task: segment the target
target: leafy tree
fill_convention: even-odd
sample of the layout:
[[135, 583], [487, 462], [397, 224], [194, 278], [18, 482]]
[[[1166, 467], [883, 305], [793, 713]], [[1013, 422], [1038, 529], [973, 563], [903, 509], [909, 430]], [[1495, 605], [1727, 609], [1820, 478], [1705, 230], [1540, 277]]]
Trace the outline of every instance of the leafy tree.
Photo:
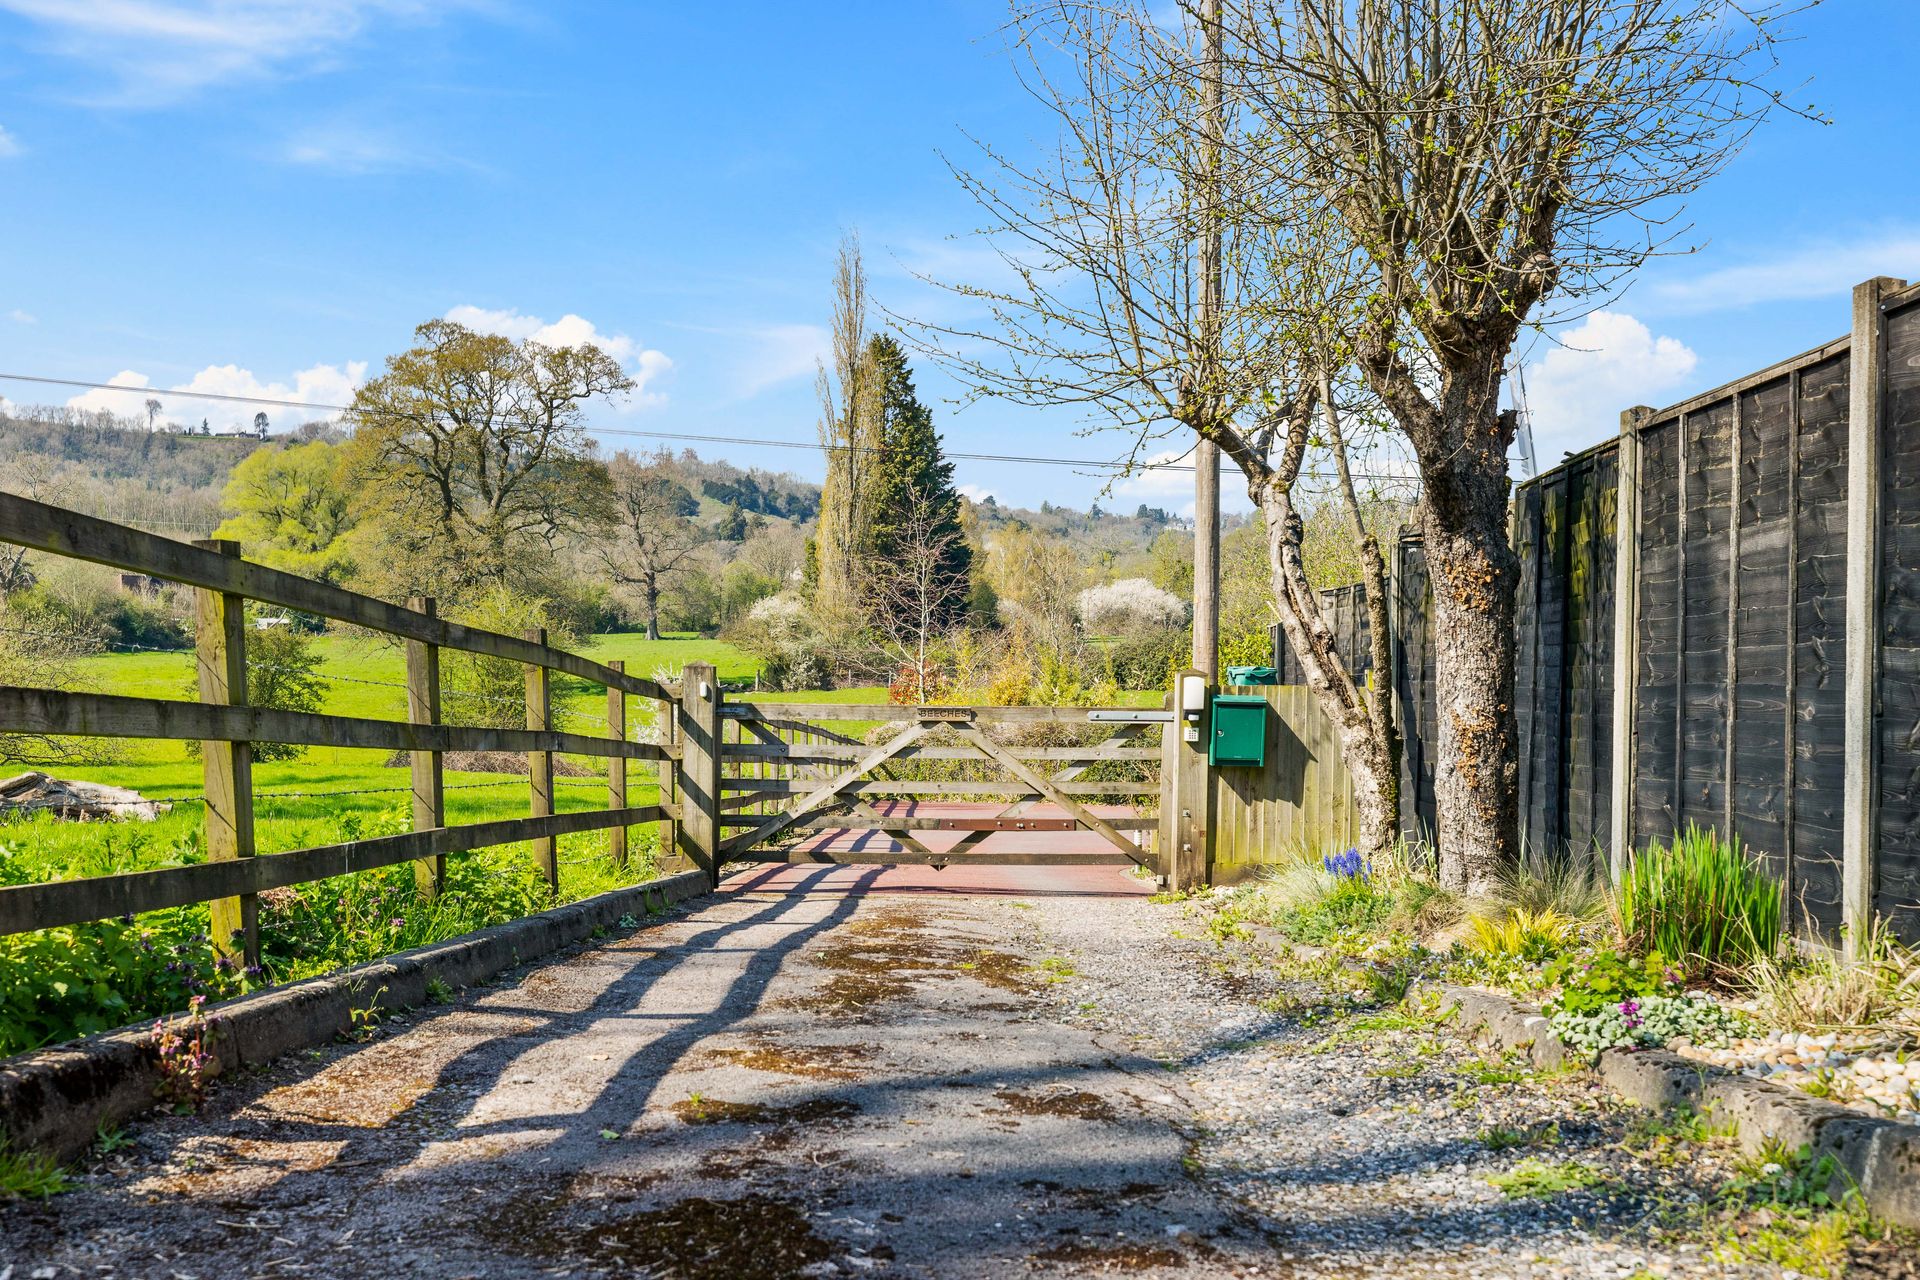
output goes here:
[[222, 509], [228, 514], [215, 536], [240, 541], [248, 557], [308, 577], [336, 583], [352, 574], [353, 562], [345, 536], [355, 523], [350, 498], [341, 478], [341, 451], [333, 445], [318, 441], [279, 449], [263, 448], [246, 455], [232, 470], [222, 494]]
[[[314, 713], [322, 709], [329, 682], [319, 671], [325, 659], [308, 638], [287, 625], [249, 628], [246, 637], [247, 697], [250, 705], [287, 711]], [[308, 750], [304, 745], [255, 741], [252, 754], [255, 761], [284, 761], [300, 758]], [[187, 742], [188, 755], [198, 756], [202, 745], [197, 740]], [[198, 699], [197, 678], [186, 685], [189, 696]]]
[[[898, 599], [913, 601], [915, 611], [930, 599], [938, 606], [930, 621], [937, 630], [951, 629], [965, 613], [972, 567], [972, 551], [961, 524], [962, 499], [953, 484], [953, 464], [944, 458], [931, 413], [917, 398], [906, 354], [892, 337], [879, 334], [868, 344], [867, 361], [877, 385], [879, 413], [879, 450], [869, 469], [867, 537], [874, 597], [882, 602]], [[902, 580], [930, 573], [932, 593]], [[932, 564], [921, 564], [929, 547], [938, 549]]]
[[483, 584], [502, 583], [524, 590], [549, 568], [552, 550], [562, 539], [604, 526], [612, 517], [612, 492], [605, 466], [593, 458], [585, 429], [585, 406], [596, 398], [626, 394], [634, 385], [615, 360], [592, 345], [558, 348], [476, 332], [449, 320], [433, 320], [415, 330], [419, 345], [389, 359], [386, 371], [357, 390], [350, 416], [359, 426], [351, 447], [355, 502], [399, 553], [380, 560], [382, 587], [394, 594], [470, 595]]

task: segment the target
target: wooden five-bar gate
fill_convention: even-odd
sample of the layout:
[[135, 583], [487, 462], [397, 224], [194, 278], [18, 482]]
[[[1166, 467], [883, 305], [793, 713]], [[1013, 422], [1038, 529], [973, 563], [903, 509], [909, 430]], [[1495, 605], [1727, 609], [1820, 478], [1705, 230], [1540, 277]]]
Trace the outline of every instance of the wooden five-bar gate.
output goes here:
[[1135, 838], [1158, 824], [1140, 808], [1157, 809], [1163, 747], [1158, 740], [1169, 713], [1125, 708], [865, 705], [788, 702], [743, 702], [721, 704], [720, 853], [725, 860], [861, 863], [1121, 864], [1157, 868], [1152, 841]]
[[[0, 491], [0, 541], [190, 586], [196, 595], [197, 698], [189, 700], [0, 685], [0, 731], [56, 737], [191, 740], [203, 744], [204, 863], [0, 887], [0, 936], [208, 902], [213, 944], [238, 962], [260, 963], [260, 893], [412, 862], [421, 895], [440, 892], [449, 855], [525, 841], [553, 893], [560, 891], [559, 838], [604, 830], [615, 866], [626, 864], [629, 828], [658, 823], [662, 869], [693, 863], [713, 882], [728, 862], [1129, 864], [1169, 873], [1168, 831], [1188, 850], [1203, 848], [1205, 801], [1180, 793], [1186, 824], [1164, 824], [1163, 779], [1201, 780], [1191, 734], [1180, 735], [1171, 712], [1127, 708], [927, 706], [728, 701], [710, 664], [690, 664], [676, 686], [549, 645], [541, 631], [511, 637], [444, 620], [424, 597], [401, 606], [246, 561], [233, 542], [185, 543]], [[412, 831], [263, 855], [256, 849], [252, 744], [263, 742], [407, 752]], [[248, 705], [248, 601], [329, 619], [403, 643], [406, 654], [406, 719], [317, 714]], [[530, 801], [527, 816], [448, 826], [442, 756], [454, 750], [525, 753]], [[524, 667], [525, 727], [444, 724], [439, 657], [449, 648]], [[555, 755], [604, 760], [606, 807], [561, 813], [556, 807]], [[555, 672], [606, 690], [605, 733], [558, 729], [551, 682]], [[657, 769], [657, 803], [628, 805], [630, 762]], [[1204, 877], [1204, 862], [1174, 856], [1175, 880]], [[654, 710], [629, 721], [632, 700]]]

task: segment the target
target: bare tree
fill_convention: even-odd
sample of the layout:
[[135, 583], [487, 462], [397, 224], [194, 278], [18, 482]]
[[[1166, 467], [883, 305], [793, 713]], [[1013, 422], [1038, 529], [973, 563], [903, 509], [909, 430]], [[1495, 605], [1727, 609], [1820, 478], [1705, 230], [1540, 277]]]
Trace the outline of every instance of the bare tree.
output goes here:
[[147, 424], [149, 432], [154, 430], [157, 416], [163, 407], [162, 403], [159, 399], [150, 397], [143, 402], [147, 417]]
[[609, 536], [596, 546], [599, 555], [614, 583], [637, 590], [646, 620], [646, 639], [659, 640], [659, 602], [662, 593], [703, 543], [701, 531], [691, 518], [698, 505], [678, 479], [665, 453], [644, 464], [622, 451], [607, 466], [613, 487], [614, 518]]
[[1397, 785], [1388, 681], [1368, 697], [1341, 661], [1304, 568], [1293, 492], [1307, 461], [1325, 385], [1341, 381], [1344, 244], [1317, 239], [1338, 228], [1275, 203], [1293, 198], [1245, 135], [1253, 121], [1219, 81], [1228, 29], [1211, 1], [1175, 25], [1162, 25], [1139, 0], [1056, 0], [1018, 11], [1012, 24], [1022, 82], [1060, 124], [1059, 142], [1038, 162], [1025, 166], [988, 144], [980, 173], [956, 166], [955, 175], [988, 215], [986, 232], [1016, 284], [949, 286], [984, 306], [991, 323], [914, 327], [923, 345], [967, 383], [973, 393], [1035, 405], [1078, 407], [1131, 435], [1130, 466], [1166, 437], [1219, 448], [1240, 470], [1265, 523], [1275, 611], [1341, 741], [1367, 848], [1382, 849], [1397, 839]]
[[1652, 253], [1669, 246], [1675, 203], [1722, 167], [1777, 98], [1755, 84], [1773, 60], [1771, 27], [1780, 11], [1717, 0], [1502, 0], [1498, 3], [1440, 3], [1436, 0], [1252, 0], [1235, 6], [1237, 96], [1260, 118], [1248, 163], [1275, 156], [1270, 180], [1335, 213], [1365, 275], [1353, 346], [1356, 363], [1411, 445], [1424, 483], [1422, 534], [1434, 584], [1438, 758], [1436, 812], [1443, 882], [1472, 892], [1487, 888], [1518, 857], [1513, 601], [1518, 566], [1506, 533], [1513, 412], [1500, 409], [1501, 379], [1517, 336], [1543, 304], [1579, 304], [1605, 294]]
[[932, 656], [936, 644], [965, 599], [968, 580], [951, 572], [952, 552], [961, 537], [931, 495], [915, 492], [908, 497], [896, 528], [888, 573], [874, 579], [874, 588], [879, 594], [874, 612], [896, 671], [909, 686], [918, 704], [930, 701], [938, 675]]

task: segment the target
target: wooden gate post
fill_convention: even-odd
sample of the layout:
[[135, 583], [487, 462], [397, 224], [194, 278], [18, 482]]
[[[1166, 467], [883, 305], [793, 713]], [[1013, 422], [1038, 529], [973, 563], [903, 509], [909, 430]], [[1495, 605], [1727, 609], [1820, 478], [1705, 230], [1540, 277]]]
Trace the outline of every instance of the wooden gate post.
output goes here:
[[[526, 691], [526, 726], [532, 730], [550, 733], [553, 727], [550, 674], [547, 667], [537, 664], [528, 664], [525, 669]], [[530, 815], [536, 817], [550, 817], [554, 811], [553, 752], [540, 750], [528, 752], [530, 784]], [[553, 835], [535, 837], [532, 843], [535, 862], [547, 881], [551, 893], [557, 897], [559, 892], [557, 840]], [[548, 635], [543, 627], [525, 631], [523, 638], [544, 646]]]
[[706, 874], [710, 886], [717, 884], [718, 852], [720, 847], [721, 709], [722, 697], [714, 665], [694, 662], [683, 669], [680, 714], [679, 825], [679, 848]]
[[[1163, 771], [1163, 793], [1170, 822], [1163, 819], [1162, 828], [1169, 835], [1163, 861], [1173, 890], [1184, 891], [1208, 884], [1212, 859], [1212, 780], [1207, 753], [1209, 741], [1208, 706], [1203, 706], [1198, 720], [1188, 720], [1182, 710], [1180, 691], [1187, 677], [1206, 678], [1199, 670], [1191, 668], [1175, 673], [1171, 701], [1173, 719], [1168, 725]], [[1208, 683], [1206, 702], [1210, 704], [1212, 685]]]
[[[608, 736], [623, 742], [627, 741], [627, 708], [625, 690], [610, 684], [607, 688], [607, 712]], [[615, 810], [627, 807], [627, 760], [621, 756], [609, 756], [608, 761], [608, 808]], [[624, 869], [628, 859], [628, 834], [625, 825], [609, 828], [609, 850], [611, 863], [617, 869]], [[624, 675], [625, 663], [621, 660], [610, 660], [607, 664], [613, 671]]]
[[1873, 922], [1878, 845], [1875, 713], [1879, 695], [1881, 563], [1881, 466], [1886, 385], [1886, 327], [1882, 299], [1906, 282], [1879, 276], [1854, 287], [1850, 365], [1847, 495], [1847, 540], [1842, 894], [1843, 952], [1849, 960], [1858, 959]]
[[[208, 860], [219, 861], [254, 857], [255, 851], [251, 742], [203, 741], [202, 746], [206, 844]], [[248, 705], [245, 604], [242, 596], [196, 587], [196, 663], [200, 700], [208, 704], [239, 706]], [[221, 958], [238, 959], [248, 969], [260, 966], [257, 898], [251, 894], [211, 901], [211, 943]], [[196, 546], [238, 559], [241, 545], [230, 539], [196, 541]]]
[[[405, 644], [408, 711], [410, 722], [420, 725], [439, 725], [441, 718], [439, 646], [410, 638]], [[438, 751], [411, 751], [410, 766], [413, 831], [420, 832], [445, 826], [445, 801], [442, 754]], [[437, 897], [445, 883], [445, 855], [437, 855], [414, 861], [416, 894], [427, 901]], [[437, 616], [434, 598], [417, 596], [409, 599], [410, 608], [431, 618]]]

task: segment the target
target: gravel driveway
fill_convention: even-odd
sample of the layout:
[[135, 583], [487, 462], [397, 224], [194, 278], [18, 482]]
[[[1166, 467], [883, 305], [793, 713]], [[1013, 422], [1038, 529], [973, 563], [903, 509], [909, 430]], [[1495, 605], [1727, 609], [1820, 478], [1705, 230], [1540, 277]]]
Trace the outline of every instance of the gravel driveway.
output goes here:
[[[321, 1050], [219, 1088], [201, 1115], [150, 1119], [56, 1200], [0, 1207], [0, 1280], [59, 1275], [481, 1277], [631, 1275], [738, 1278], [816, 1276], [1584, 1276], [1782, 1274], [1722, 1267], [1698, 1243], [1651, 1229], [1727, 1177], [1725, 1145], [1677, 1144], [1586, 1080], [1483, 1059], [1446, 1027], [1413, 1013], [1357, 1008], [1345, 994], [1208, 935], [1190, 906], [1148, 903], [1136, 883], [1113, 871], [897, 872], [868, 868], [785, 868], [743, 875], [684, 914], [388, 1022], [370, 1042]], [[1547, 1156], [1591, 1184], [1510, 1198], [1487, 1179]]]

